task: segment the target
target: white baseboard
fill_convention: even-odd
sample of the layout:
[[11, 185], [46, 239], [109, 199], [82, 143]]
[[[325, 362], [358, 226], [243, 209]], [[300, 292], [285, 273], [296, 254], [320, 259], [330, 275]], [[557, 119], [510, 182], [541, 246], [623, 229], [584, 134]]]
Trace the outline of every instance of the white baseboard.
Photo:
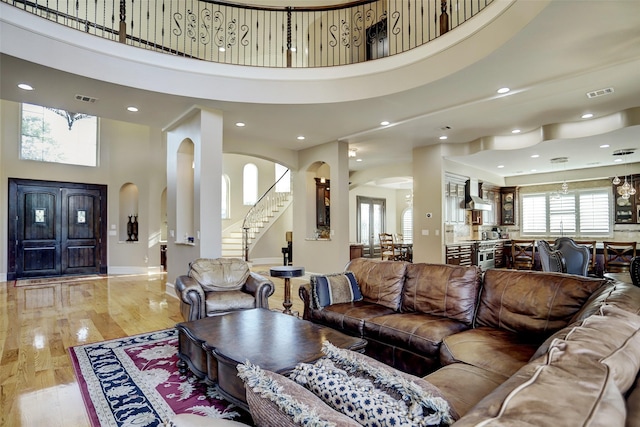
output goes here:
[[159, 274], [163, 272], [162, 266], [151, 266], [147, 267], [141, 266], [108, 266], [108, 274], [112, 275], [135, 274]]
[[168, 282], [166, 282], [165, 289], [165, 293], [171, 296], [176, 299], [178, 299], [178, 298], [175, 292], [175, 284]]

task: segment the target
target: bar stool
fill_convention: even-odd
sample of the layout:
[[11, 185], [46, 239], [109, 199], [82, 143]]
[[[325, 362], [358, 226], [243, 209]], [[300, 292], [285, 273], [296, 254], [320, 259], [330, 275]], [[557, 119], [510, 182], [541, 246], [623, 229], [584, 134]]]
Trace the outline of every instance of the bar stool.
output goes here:
[[631, 261], [636, 255], [636, 242], [608, 242], [603, 242], [604, 248], [604, 268], [606, 273], [630, 272]]
[[536, 249], [535, 240], [511, 240], [512, 264], [512, 268], [519, 270], [532, 270], [535, 262], [535, 253]]

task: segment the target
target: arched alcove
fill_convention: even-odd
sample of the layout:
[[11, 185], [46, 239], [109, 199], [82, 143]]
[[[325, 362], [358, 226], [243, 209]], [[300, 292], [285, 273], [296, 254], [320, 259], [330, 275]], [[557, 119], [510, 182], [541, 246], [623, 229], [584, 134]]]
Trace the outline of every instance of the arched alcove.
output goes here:
[[308, 235], [312, 235], [318, 238], [330, 238], [330, 232], [331, 228], [330, 223], [331, 199], [330, 194], [330, 167], [325, 161], [318, 161], [311, 164], [307, 170], [307, 191], [309, 203], [307, 205], [308, 231]]
[[118, 216], [119, 220], [119, 241], [138, 241], [138, 212], [139, 194], [138, 187], [132, 183], [126, 183], [121, 186], [119, 194], [119, 212]]
[[194, 145], [193, 141], [187, 138], [181, 142], [176, 155], [177, 174], [176, 179], [176, 230], [175, 241], [179, 243], [194, 243], [189, 241], [194, 235], [194, 169], [195, 165], [194, 150]]

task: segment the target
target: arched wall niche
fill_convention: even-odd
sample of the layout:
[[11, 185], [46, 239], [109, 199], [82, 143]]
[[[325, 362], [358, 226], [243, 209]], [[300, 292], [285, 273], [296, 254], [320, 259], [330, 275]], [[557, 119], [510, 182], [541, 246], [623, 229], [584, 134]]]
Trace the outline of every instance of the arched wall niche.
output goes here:
[[177, 175], [176, 176], [176, 230], [175, 241], [178, 243], [194, 243], [189, 241], [194, 235], [194, 166], [195, 162], [194, 153], [194, 142], [190, 139], [186, 137], [180, 144], [176, 154]]
[[118, 237], [119, 241], [137, 241], [137, 229], [134, 235], [133, 233], [132, 226], [128, 226], [129, 222], [135, 220], [136, 224], [139, 219], [138, 216], [139, 191], [137, 185], [130, 183], [126, 183], [121, 186], [119, 193], [119, 233]]

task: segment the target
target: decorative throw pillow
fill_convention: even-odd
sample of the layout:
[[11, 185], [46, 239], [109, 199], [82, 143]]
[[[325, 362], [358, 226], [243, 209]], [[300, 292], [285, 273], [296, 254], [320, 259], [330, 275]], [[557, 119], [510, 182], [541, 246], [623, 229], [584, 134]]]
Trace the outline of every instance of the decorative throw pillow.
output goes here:
[[[259, 418], [261, 410], [269, 406], [262, 404], [260, 410], [252, 407], [253, 400], [249, 393], [255, 393], [276, 405], [279, 412], [285, 415], [291, 420], [291, 424], [300, 425], [306, 427], [336, 427], [339, 422], [323, 419], [318, 412], [324, 412], [323, 408], [317, 406], [311, 407], [305, 402], [304, 395], [300, 401], [291, 394], [301, 395], [300, 391], [294, 389], [299, 385], [275, 373], [266, 371], [248, 361], [243, 364], [237, 364], [238, 375], [246, 385], [249, 404], [253, 416]], [[268, 421], [279, 425], [275, 420], [278, 414], [271, 414]], [[329, 418], [339, 418], [331, 414], [325, 414]], [[327, 407], [327, 411], [334, 412]], [[344, 426], [345, 420], [341, 420]]]
[[292, 379], [311, 391], [336, 410], [357, 421], [364, 426], [416, 426], [408, 416], [408, 409], [405, 403], [394, 399], [389, 395], [378, 389], [368, 380], [351, 376], [344, 371], [335, 367], [329, 359], [322, 359], [314, 364], [299, 363], [290, 375]]
[[407, 375], [385, 366], [363, 355], [344, 349], [340, 349], [325, 341], [323, 345], [323, 351], [327, 357], [310, 364], [301, 363], [290, 373], [290, 378], [309, 390], [330, 406], [358, 422], [362, 425], [379, 427], [386, 426], [448, 426], [454, 422], [448, 402], [437, 395], [437, 391], [430, 393], [427, 389], [432, 386], [425, 382], [427, 390], [407, 378]]
[[359, 301], [363, 299], [361, 292], [354, 274], [349, 272], [326, 275], [312, 275], [310, 279], [312, 294], [316, 307], [321, 308], [334, 304], [348, 302]]

